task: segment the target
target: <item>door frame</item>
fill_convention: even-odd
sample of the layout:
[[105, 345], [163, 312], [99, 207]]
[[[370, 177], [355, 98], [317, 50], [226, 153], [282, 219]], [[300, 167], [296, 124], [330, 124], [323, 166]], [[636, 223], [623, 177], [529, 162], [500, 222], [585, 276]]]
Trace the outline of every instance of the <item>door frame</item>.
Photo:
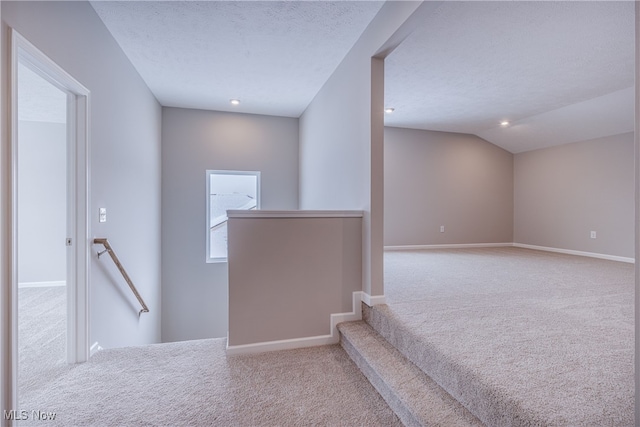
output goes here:
[[89, 359], [89, 297], [91, 240], [89, 236], [89, 188], [90, 155], [89, 146], [89, 117], [90, 91], [15, 30], [11, 30], [11, 59], [10, 70], [11, 94], [9, 131], [11, 136], [10, 163], [10, 186], [11, 190], [9, 214], [11, 226], [10, 241], [10, 304], [9, 315], [11, 335], [10, 348], [12, 379], [12, 408], [17, 409], [18, 316], [17, 233], [17, 171], [18, 149], [18, 126], [17, 93], [18, 64], [22, 63], [52, 84], [67, 93], [67, 183], [68, 187], [67, 206], [67, 237], [71, 239], [71, 244], [68, 248], [67, 257], [67, 359], [68, 363], [80, 363]]

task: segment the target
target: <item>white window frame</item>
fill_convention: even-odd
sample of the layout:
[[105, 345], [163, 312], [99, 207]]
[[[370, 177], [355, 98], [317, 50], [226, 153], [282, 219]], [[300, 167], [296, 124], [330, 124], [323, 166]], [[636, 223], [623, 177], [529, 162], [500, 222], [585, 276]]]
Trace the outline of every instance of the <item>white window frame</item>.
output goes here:
[[227, 262], [227, 256], [221, 257], [212, 257], [210, 248], [211, 244], [211, 214], [211, 176], [216, 175], [252, 176], [256, 177], [256, 209], [261, 209], [261, 175], [260, 171], [249, 171], [227, 170], [206, 170], [206, 253], [206, 263], [218, 263]]

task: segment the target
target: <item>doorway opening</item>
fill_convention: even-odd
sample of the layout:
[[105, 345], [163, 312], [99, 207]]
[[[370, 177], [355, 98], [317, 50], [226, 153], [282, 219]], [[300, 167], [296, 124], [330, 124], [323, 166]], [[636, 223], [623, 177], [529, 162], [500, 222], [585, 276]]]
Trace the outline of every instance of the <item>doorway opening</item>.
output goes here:
[[50, 83], [19, 61], [18, 70], [17, 192], [18, 304], [18, 343], [19, 357], [18, 366], [19, 392], [20, 396], [37, 386], [42, 379], [51, 377], [67, 366], [67, 251], [66, 246], [68, 201], [67, 165], [68, 161], [67, 132], [67, 93]]
[[89, 261], [88, 204], [89, 199], [88, 122], [89, 91], [16, 31], [12, 35], [12, 175], [12, 196], [11, 201], [12, 223], [11, 254], [12, 302], [11, 323], [12, 335], [11, 350], [13, 377], [13, 407], [18, 407], [23, 396], [44, 381], [52, 380], [71, 364], [86, 361], [89, 353], [88, 296]]

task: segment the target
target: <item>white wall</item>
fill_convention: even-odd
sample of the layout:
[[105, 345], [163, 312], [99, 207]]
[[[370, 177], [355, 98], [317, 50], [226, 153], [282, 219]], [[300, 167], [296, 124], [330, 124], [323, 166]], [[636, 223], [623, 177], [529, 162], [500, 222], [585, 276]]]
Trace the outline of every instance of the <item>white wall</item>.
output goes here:
[[66, 281], [66, 200], [66, 177], [67, 153], [66, 124], [41, 122], [20, 121], [19, 125], [18, 206], [18, 277], [19, 283], [48, 282]]
[[228, 329], [228, 275], [226, 263], [206, 263], [206, 169], [261, 171], [261, 209], [298, 209], [298, 119], [173, 108], [163, 108], [162, 155], [163, 160], [162, 179], [162, 287], [163, 293], [162, 338], [164, 342], [226, 336]]
[[[633, 133], [619, 135], [574, 143], [517, 154], [514, 158], [515, 177], [514, 216], [514, 241], [518, 243], [634, 258], [634, 138]], [[596, 231], [596, 239], [590, 239], [590, 231]]]
[[382, 232], [383, 156], [382, 152], [383, 110], [383, 97], [384, 85], [381, 59], [372, 59], [386, 44], [421, 3], [417, 2], [389, 2], [384, 5], [339, 66], [322, 88], [300, 118], [300, 205], [302, 209], [352, 209], [364, 211], [363, 230], [363, 290], [370, 295], [379, 295], [383, 294], [382, 277], [382, 263], [383, 249]]
[[[513, 155], [506, 151], [474, 135], [387, 127], [385, 131], [385, 195], [384, 232], [385, 246], [481, 243], [509, 243], [513, 241]], [[445, 226], [445, 233], [440, 232], [440, 226]]]
[[[91, 170], [90, 235], [109, 238], [128, 272], [152, 311], [138, 318], [137, 303], [108, 257], [98, 260], [92, 256], [90, 284], [90, 340], [106, 347], [113, 347], [158, 342], [160, 338], [160, 142], [161, 113], [160, 106], [88, 2], [1, 2], [4, 34], [12, 27], [90, 90], [90, 132]], [[97, 223], [98, 207], [108, 208], [108, 223]], [[3, 76], [7, 78], [8, 54], [7, 47], [3, 45]]]

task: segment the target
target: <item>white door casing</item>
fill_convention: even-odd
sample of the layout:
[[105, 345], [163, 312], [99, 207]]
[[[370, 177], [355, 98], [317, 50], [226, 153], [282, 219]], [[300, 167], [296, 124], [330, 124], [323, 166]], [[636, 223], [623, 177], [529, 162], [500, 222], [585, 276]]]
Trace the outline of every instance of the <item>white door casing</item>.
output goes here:
[[5, 390], [10, 396], [3, 396], [3, 410], [17, 409], [17, 368], [18, 352], [17, 333], [18, 327], [17, 304], [18, 297], [17, 256], [17, 161], [18, 127], [17, 92], [18, 64], [24, 65], [67, 94], [67, 182], [68, 188], [67, 233], [72, 245], [67, 247], [67, 297], [68, 307], [67, 330], [67, 362], [72, 363], [85, 362], [89, 356], [89, 270], [90, 266], [89, 209], [89, 91], [81, 84], [22, 36], [14, 30], [11, 34], [11, 102], [9, 106], [11, 113], [10, 129], [11, 137], [9, 184], [11, 193], [7, 213], [10, 225], [8, 255], [9, 293], [10, 303], [4, 305], [8, 312], [5, 317], [9, 320], [8, 330], [2, 331], [10, 337], [5, 341], [9, 348], [3, 355], [8, 355], [10, 368], [11, 384], [10, 390]]

